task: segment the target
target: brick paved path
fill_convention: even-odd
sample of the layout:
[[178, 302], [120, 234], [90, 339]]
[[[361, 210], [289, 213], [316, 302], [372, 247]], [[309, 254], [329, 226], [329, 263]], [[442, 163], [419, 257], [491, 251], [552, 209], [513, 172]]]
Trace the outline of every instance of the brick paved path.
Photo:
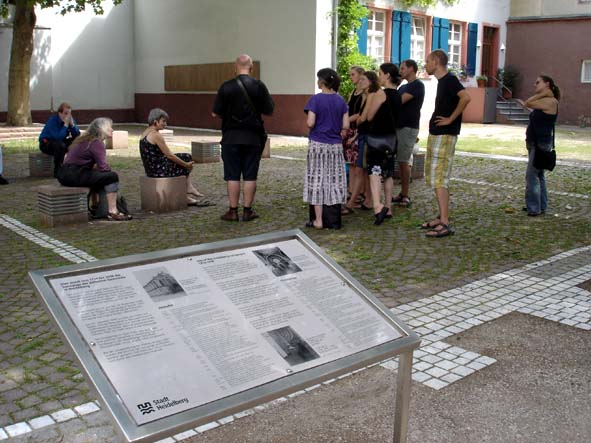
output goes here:
[[[274, 158], [263, 162], [256, 206], [262, 218], [247, 224], [224, 224], [218, 220], [227, 205], [220, 164], [196, 166], [194, 174], [198, 187], [219, 204], [215, 207], [199, 208], [163, 215], [142, 213], [139, 209], [139, 182], [141, 163], [135, 149], [110, 154], [110, 162], [122, 177], [123, 191], [136, 218], [130, 223], [95, 222], [71, 227], [43, 228], [38, 224], [35, 195], [29, 189], [54, 180], [27, 178], [27, 154], [5, 154], [5, 175], [11, 179], [11, 185], [0, 187], [0, 214], [8, 215], [0, 229], [0, 314], [0, 437], [19, 434], [20, 428], [10, 427], [27, 422], [30, 428], [49, 422], [38, 419], [49, 414], [52, 421], [61, 421], [68, 412], [51, 417], [54, 413], [85, 405], [81, 412], [74, 410], [75, 418], [45, 429], [43, 440], [34, 432], [10, 439], [16, 441], [60, 441], [59, 437], [78, 435], [81, 441], [118, 441], [103, 412], [85, 414], [95, 397], [76, 367], [26, 279], [27, 271], [65, 265], [84, 254], [101, 259], [299, 227], [306, 221], [307, 208], [301, 201], [304, 161]], [[422, 380], [455, 381], [453, 369], [473, 362], [481, 357], [448, 352], [456, 357], [436, 356], [448, 347], [441, 340], [456, 332], [431, 313], [441, 311], [427, 306], [442, 299], [442, 293], [457, 296], [458, 289], [496, 275], [510, 275], [513, 270], [562, 252], [591, 245], [589, 170], [564, 166], [549, 176], [550, 212], [546, 217], [531, 219], [521, 213], [524, 167], [521, 163], [500, 160], [458, 157], [455, 163], [451, 210], [456, 236], [440, 240], [426, 239], [416, 225], [434, 214], [432, 195], [420, 181], [412, 184], [413, 207], [406, 210], [395, 209], [395, 216], [380, 227], [373, 227], [370, 215], [359, 210], [345, 219], [345, 228], [339, 231], [306, 232], [309, 236], [391, 308], [395, 309], [426, 336], [447, 330], [438, 340], [434, 335], [429, 343], [436, 345], [421, 354], [422, 371], [429, 376]], [[549, 316], [570, 312], [578, 325], [589, 324], [588, 316], [575, 315], [574, 306], [588, 306], [571, 300], [551, 298], [550, 306], [530, 297], [524, 301], [517, 297], [506, 302], [522, 313], [528, 309]], [[49, 243], [33, 231], [17, 232], [19, 222], [77, 250], [60, 253], [61, 245]], [[275, 147], [272, 153], [292, 158], [305, 159], [305, 149]], [[566, 270], [588, 265], [588, 253], [579, 253], [577, 263], [567, 263]], [[527, 278], [539, 278], [551, 268], [538, 265]], [[430, 353], [441, 360], [430, 362], [424, 359]], [[457, 366], [444, 368], [440, 363], [446, 360]], [[424, 318], [408, 313], [416, 308]], [[589, 271], [586, 267], [581, 275], [590, 279]]]

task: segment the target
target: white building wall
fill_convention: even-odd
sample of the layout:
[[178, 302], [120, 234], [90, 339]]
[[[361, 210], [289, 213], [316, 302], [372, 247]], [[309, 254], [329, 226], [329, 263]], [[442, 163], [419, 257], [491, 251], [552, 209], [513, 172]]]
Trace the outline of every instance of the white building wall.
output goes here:
[[315, 68], [319, 62], [315, 56], [318, 46], [315, 27], [317, 20], [317, 3], [322, 4], [328, 0], [199, 0], [143, 0], [135, 2], [135, 84], [137, 93], [164, 93], [164, 66], [173, 65], [233, 62], [239, 54], [246, 53], [261, 63], [261, 78], [273, 94], [301, 94], [314, 92]]
[[[117, 7], [113, 7], [111, 0], [104, 2], [105, 15], [95, 16], [91, 9], [81, 13], [71, 13], [61, 17], [57, 8], [37, 10], [37, 28], [35, 32], [35, 49], [31, 64], [31, 110], [49, 110], [52, 101], [55, 109], [61, 101], [70, 102], [75, 109], [128, 109], [134, 107], [133, 44], [133, 0], [127, 0]], [[6, 97], [8, 93], [7, 82], [10, 47], [12, 39], [12, 28], [0, 28], [0, 47], [1, 51], [0, 64], [0, 111], [7, 111]]]

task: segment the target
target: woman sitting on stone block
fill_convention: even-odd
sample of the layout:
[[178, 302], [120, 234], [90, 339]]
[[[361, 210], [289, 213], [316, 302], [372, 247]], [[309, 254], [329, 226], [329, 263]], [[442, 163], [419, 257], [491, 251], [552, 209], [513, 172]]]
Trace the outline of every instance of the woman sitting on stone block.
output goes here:
[[119, 181], [118, 174], [112, 171], [106, 159], [106, 148], [104, 140], [112, 135], [112, 120], [108, 118], [97, 118], [91, 122], [85, 134], [76, 138], [70, 146], [57, 177], [59, 182], [64, 186], [75, 187], [89, 187], [92, 194], [96, 195], [104, 189], [106, 195], [108, 210], [107, 219], [111, 221], [124, 221], [132, 219], [130, 215], [120, 213], [117, 208], [117, 192], [119, 188]]
[[187, 177], [187, 204], [191, 206], [202, 206], [204, 202], [196, 199], [204, 196], [194, 186], [189, 176], [193, 168], [193, 162], [191, 154], [185, 153], [173, 153], [169, 148], [159, 131], [166, 128], [169, 116], [163, 109], [155, 108], [150, 111], [148, 118], [149, 127], [144, 131], [140, 138], [139, 147], [142, 160], [147, 177], [178, 177], [183, 175]]

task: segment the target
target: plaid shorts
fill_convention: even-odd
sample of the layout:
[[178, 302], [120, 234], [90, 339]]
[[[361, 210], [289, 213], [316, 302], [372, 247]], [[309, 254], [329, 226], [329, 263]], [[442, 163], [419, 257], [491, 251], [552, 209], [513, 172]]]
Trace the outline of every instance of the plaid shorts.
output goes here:
[[451, 173], [454, 153], [457, 140], [457, 135], [434, 135], [430, 134], [427, 143], [427, 152], [425, 162], [425, 177], [427, 185], [434, 189], [441, 188], [448, 188], [448, 184]]

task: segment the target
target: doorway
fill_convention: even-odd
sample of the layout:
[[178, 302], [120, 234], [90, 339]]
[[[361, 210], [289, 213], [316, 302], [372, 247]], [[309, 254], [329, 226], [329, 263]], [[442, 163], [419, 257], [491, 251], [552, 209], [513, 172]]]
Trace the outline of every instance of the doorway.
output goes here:
[[498, 28], [484, 26], [483, 29], [482, 48], [481, 71], [482, 75], [486, 75], [489, 79], [489, 85], [493, 84], [492, 77], [496, 77], [496, 71], [498, 67]]

